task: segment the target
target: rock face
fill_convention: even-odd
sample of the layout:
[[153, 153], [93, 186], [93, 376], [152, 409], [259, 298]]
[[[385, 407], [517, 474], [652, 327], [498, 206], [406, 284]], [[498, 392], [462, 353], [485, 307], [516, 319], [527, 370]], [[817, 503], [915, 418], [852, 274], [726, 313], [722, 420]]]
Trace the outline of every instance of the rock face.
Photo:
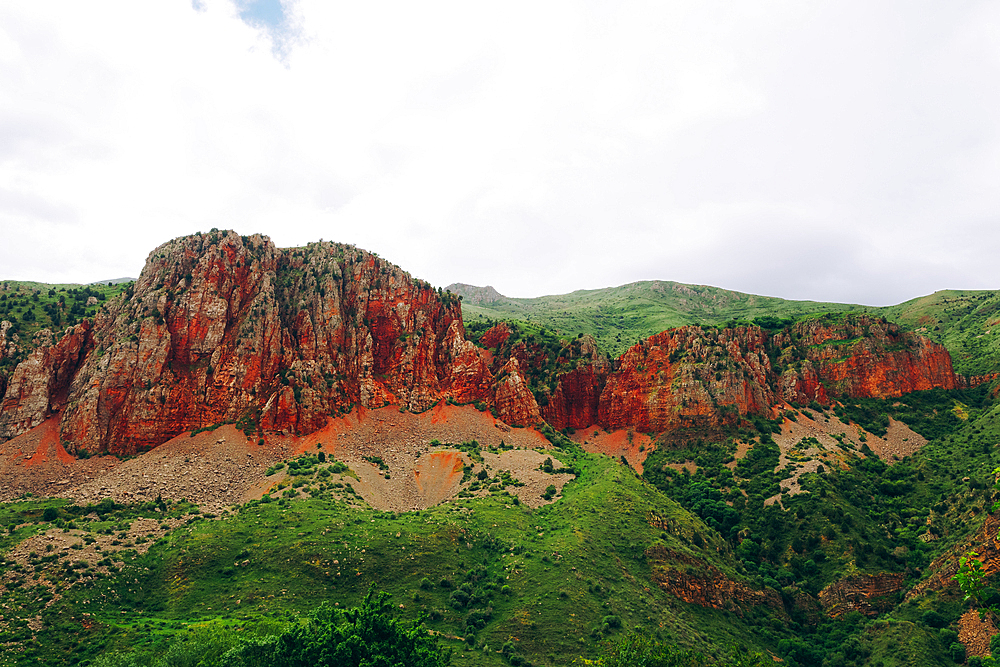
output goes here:
[[773, 406], [782, 401], [802, 405], [814, 401], [826, 405], [835, 397], [896, 397], [905, 393], [938, 387], [949, 389], [961, 386], [963, 380], [954, 374], [948, 351], [928, 339], [900, 331], [897, 326], [867, 315], [834, 315], [803, 322], [772, 336], [754, 325], [723, 329], [686, 326], [656, 334], [629, 349], [610, 369], [594, 364], [564, 375], [553, 397], [556, 407], [543, 409], [543, 415], [555, 428], [579, 428], [594, 424], [611, 429], [630, 427], [652, 433], [682, 428], [718, 427], [746, 415], [770, 416]]
[[920, 389], [959, 386], [945, 348], [869, 316], [830, 316], [804, 322], [773, 335], [753, 325], [724, 329], [688, 326], [666, 331], [642, 341], [611, 363], [587, 335], [568, 341], [522, 334], [502, 323], [483, 333], [477, 345], [467, 339], [458, 298], [413, 278], [377, 256], [347, 245], [319, 242], [301, 248], [277, 249], [267, 237], [215, 231], [169, 241], [152, 252], [138, 281], [119, 297], [104, 303], [94, 319], [55, 335], [42, 331], [27, 359], [18, 350], [18, 342], [0, 322], [0, 361], [19, 362], [0, 388], [0, 439], [12, 438], [58, 413], [60, 438], [72, 449], [127, 454], [155, 446], [185, 431], [230, 420], [246, 431], [313, 432], [354, 406], [377, 407], [389, 404], [420, 412], [444, 399], [481, 406], [509, 424], [536, 425], [545, 420], [558, 429], [599, 425], [610, 430], [629, 426], [648, 433], [731, 424], [746, 415], [766, 415], [783, 400], [799, 404], [842, 396], [894, 396]]
[[7, 386], [0, 409], [3, 418], [0, 422], [0, 437], [6, 440], [39, 425], [53, 412], [57, 411], [65, 402], [69, 387], [90, 337], [89, 322], [68, 329], [62, 339], [53, 345], [51, 332], [44, 330], [38, 333], [37, 347], [26, 360], [18, 364]]
[[390, 402], [418, 412], [449, 396], [463, 402], [490, 400], [491, 380], [481, 351], [464, 339], [459, 302], [373, 255], [341, 244], [315, 243], [303, 248], [278, 250], [267, 237], [215, 232], [173, 240], [152, 252], [135, 287], [104, 307], [91, 325], [66, 333], [57, 345], [40, 347], [12, 376], [0, 415], [0, 435], [11, 437], [59, 410], [66, 395], [60, 421], [60, 437], [79, 449], [128, 453], [157, 445], [182, 432], [230, 419], [248, 428], [308, 432], [321, 428], [329, 416], [358, 405], [377, 407]]
[[801, 362], [801, 367], [808, 367], [809, 371], [800, 373], [806, 396], [816, 380], [806, 380], [812, 374], [834, 395], [879, 398], [897, 397], [905, 393], [936, 388], [954, 389], [960, 384], [954, 373], [950, 356], [945, 348], [923, 337], [902, 332], [896, 325], [865, 315], [832, 317], [798, 323], [787, 332], [774, 336], [774, 343], [781, 351], [781, 359], [793, 363]]
[[879, 573], [881, 574], [854, 576], [834, 582], [819, 592], [819, 600], [824, 612], [832, 618], [837, 618], [851, 611], [857, 611], [868, 616], [875, 616], [895, 606], [898, 602], [897, 597], [902, 588], [904, 574], [900, 573]]
[[766, 336], [757, 326], [722, 330], [682, 327], [654, 335], [628, 350], [620, 359], [616, 371], [610, 374], [600, 397], [599, 422], [610, 428], [633, 426], [641, 431], [658, 432], [681, 427], [716, 426], [725, 422], [734, 422], [739, 414], [764, 414], [777, 400], [772, 386], [773, 373], [765, 346]]
[[701, 560], [657, 546], [647, 549], [646, 555], [652, 570], [652, 579], [664, 590], [685, 602], [703, 607], [736, 611], [741, 617], [745, 608], [755, 606], [767, 606], [784, 615], [784, 608], [781, 596], [773, 589], [755, 589], [729, 578], [715, 567]]

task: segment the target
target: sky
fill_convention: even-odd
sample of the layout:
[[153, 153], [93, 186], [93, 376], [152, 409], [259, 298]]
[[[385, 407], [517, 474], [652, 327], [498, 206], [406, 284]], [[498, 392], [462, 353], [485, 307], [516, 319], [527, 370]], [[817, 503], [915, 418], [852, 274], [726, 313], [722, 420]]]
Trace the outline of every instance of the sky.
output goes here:
[[355, 244], [440, 287], [456, 282], [493, 286], [507, 296], [529, 297], [650, 280], [673, 280], [787, 298], [888, 305], [943, 289], [1000, 289], [1000, 3], [968, 1], [716, 1], [348, 2], [321, 0], [160, 0], [0, 2], [0, 279], [79, 283], [139, 274], [149, 252], [172, 238], [216, 228], [269, 235], [280, 248], [326, 239]]

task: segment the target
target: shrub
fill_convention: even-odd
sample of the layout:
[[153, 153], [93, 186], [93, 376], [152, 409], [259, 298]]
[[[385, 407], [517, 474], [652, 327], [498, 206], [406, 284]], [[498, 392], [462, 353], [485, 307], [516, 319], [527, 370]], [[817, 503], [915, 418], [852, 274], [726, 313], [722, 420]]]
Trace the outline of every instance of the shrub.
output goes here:
[[391, 665], [404, 664], [410, 667], [442, 667], [450, 661], [450, 653], [438, 647], [437, 640], [419, 625], [407, 626], [392, 617], [387, 594], [371, 591], [366, 596], [360, 608], [340, 611], [325, 603], [315, 611], [307, 624], [297, 626], [275, 637], [242, 639], [239, 646], [224, 655], [221, 662], [229, 667], [248, 667], [252, 665], [309, 665], [317, 667], [358, 667], [362, 665]]
[[921, 617], [921, 621], [926, 625], [933, 628], [943, 628], [947, 623], [945, 618], [935, 610], [926, 610]]
[[479, 630], [477, 629], [483, 629], [492, 618], [493, 610], [490, 607], [486, 608], [478, 608], [470, 610], [465, 619], [466, 627]]
[[468, 603], [470, 599], [470, 595], [465, 591], [461, 589], [457, 589], [451, 593], [449, 600], [452, 606], [460, 609], [465, 607]]
[[964, 645], [958, 642], [953, 642], [949, 647], [948, 652], [954, 662], [961, 663], [965, 661], [966, 655], [966, 650]]

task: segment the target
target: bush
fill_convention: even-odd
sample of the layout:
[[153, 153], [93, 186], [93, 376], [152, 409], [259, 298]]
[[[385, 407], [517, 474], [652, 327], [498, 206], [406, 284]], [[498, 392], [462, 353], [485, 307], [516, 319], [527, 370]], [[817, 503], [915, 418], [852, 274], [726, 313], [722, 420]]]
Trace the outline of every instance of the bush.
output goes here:
[[966, 655], [966, 650], [964, 645], [958, 642], [954, 642], [949, 646], [948, 652], [954, 662], [961, 663], [965, 661]]
[[461, 589], [457, 589], [450, 594], [449, 601], [453, 606], [460, 609], [465, 607], [468, 603], [470, 599], [470, 595], [465, 591]]
[[467, 628], [478, 630], [484, 628], [488, 622], [492, 619], [493, 609], [488, 607], [489, 608], [478, 608], [470, 610], [465, 619], [465, 624]]
[[601, 667], [707, 667], [711, 665], [730, 665], [734, 667], [770, 667], [776, 663], [768, 656], [760, 654], [750, 654], [741, 649], [735, 648], [730, 649], [728, 659], [718, 661], [709, 659], [697, 652], [687, 649], [681, 649], [636, 633], [629, 633], [606, 645], [603, 654], [595, 664]]
[[602, 624], [607, 625], [609, 628], [616, 629], [620, 628], [622, 624], [620, 618], [616, 615], [607, 615], [602, 620]]
[[926, 610], [921, 617], [921, 621], [926, 625], [930, 627], [939, 629], [948, 624], [945, 618], [935, 610]]
[[405, 625], [392, 617], [387, 594], [369, 591], [360, 607], [349, 610], [336, 609], [325, 603], [316, 610], [307, 624], [297, 626], [277, 636], [241, 640], [240, 645], [224, 655], [221, 662], [228, 667], [249, 667], [259, 665], [278, 667], [305, 665], [320, 667], [359, 667], [363, 665], [406, 665], [410, 667], [442, 667], [450, 662], [450, 651], [438, 647], [436, 639], [419, 625]]

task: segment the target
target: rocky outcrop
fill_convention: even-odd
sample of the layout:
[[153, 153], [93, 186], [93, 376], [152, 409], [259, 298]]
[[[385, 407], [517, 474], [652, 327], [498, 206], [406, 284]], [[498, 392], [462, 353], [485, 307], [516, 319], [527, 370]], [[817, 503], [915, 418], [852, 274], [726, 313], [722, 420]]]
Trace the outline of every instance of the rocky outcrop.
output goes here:
[[67, 330], [66, 334], [54, 345], [51, 332], [44, 330], [36, 335], [35, 347], [26, 360], [18, 364], [6, 388], [0, 408], [3, 419], [0, 423], [0, 437], [5, 440], [38, 426], [54, 412], [58, 411], [65, 402], [70, 383], [80, 364], [89, 339], [90, 329], [89, 324], [81, 324]]
[[954, 577], [958, 570], [961, 557], [966, 556], [971, 552], [977, 553], [974, 558], [982, 564], [982, 570], [986, 578], [995, 576], [1000, 570], [1000, 514], [992, 514], [986, 513], [979, 529], [962, 543], [957, 545], [933, 561], [927, 569], [932, 574], [913, 586], [906, 594], [906, 602], [927, 592], [948, 588], [957, 589], [958, 587]]
[[511, 332], [510, 327], [505, 323], [499, 323], [485, 332], [478, 341], [480, 346], [490, 350], [500, 347], [509, 339]]
[[[492, 381], [482, 353], [464, 339], [459, 303], [376, 256], [345, 245], [319, 242], [300, 249], [278, 250], [267, 237], [217, 232], [176, 239], [154, 250], [134, 288], [103, 308], [85, 333], [68, 334], [55, 346], [42, 346], [13, 374], [0, 415], [0, 432], [10, 438], [60, 408], [59, 392], [67, 393], [60, 420], [61, 437], [78, 449], [130, 453], [160, 444], [179, 433], [221, 421], [236, 421], [246, 428], [311, 432], [323, 426], [329, 417], [357, 405], [376, 407], [389, 403], [420, 412], [446, 397], [463, 402], [489, 400]], [[72, 373], [64, 358], [73, 357]]]
[[773, 374], [765, 346], [766, 334], [759, 328], [750, 326], [724, 330], [683, 327], [654, 335], [630, 349], [619, 359], [616, 370], [609, 376], [600, 397], [599, 423], [609, 428], [632, 426], [645, 432], [659, 432], [681, 427], [717, 426], [723, 423], [734, 423], [739, 414], [767, 413], [776, 400], [772, 385]]
[[632, 347], [608, 369], [595, 365], [562, 375], [549, 407], [543, 406], [543, 415], [555, 428], [581, 428], [594, 424], [611, 429], [632, 427], [653, 434], [681, 428], [715, 428], [747, 415], [771, 416], [773, 406], [782, 401], [802, 405], [815, 401], [826, 406], [833, 397], [895, 397], [909, 392], [939, 387], [949, 389], [961, 386], [961, 379], [954, 374], [948, 351], [928, 339], [901, 331], [894, 325], [867, 315], [837, 315], [803, 322], [772, 336], [754, 325], [723, 329], [688, 326], [656, 334]]
[[900, 573], [880, 573], [878, 574], [849, 577], [832, 583], [820, 591], [819, 600], [824, 612], [832, 618], [838, 618], [849, 612], [854, 611], [873, 617], [895, 606], [898, 602], [898, 595], [902, 588], [904, 575]]
[[884, 398], [897, 397], [910, 392], [937, 388], [952, 389], [959, 386], [959, 380], [953, 371], [951, 357], [944, 347], [926, 338], [901, 331], [898, 326], [881, 319], [862, 314], [830, 316], [798, 323], [789, 330], [774, 337], [774, 345], [781, 350], [781, 360], [794, 364], [800, 360], [802, 366], [809, 364], [809, 374], [813, 373], [832, 396]]
[[537, 424], [540, 420], [541, 415], [539, 407], [521, 370], [521, 365], [517, 357], [511, 357], [502, 368], [495, 383], [493, 403], [497, 416], [509, 424], [520, 426]]
[[707, 608], [726, 609], [740, 613], [748, 606], [767, 606], [784, 615], [783, 601], [779, 593], [771, 588], [756, 589], [728, 577], [717, 568], [703, 561], [655, 545], [646, 550], [646, 556], [651, 566], [653, 581], [665, 591], [685, 602]]

